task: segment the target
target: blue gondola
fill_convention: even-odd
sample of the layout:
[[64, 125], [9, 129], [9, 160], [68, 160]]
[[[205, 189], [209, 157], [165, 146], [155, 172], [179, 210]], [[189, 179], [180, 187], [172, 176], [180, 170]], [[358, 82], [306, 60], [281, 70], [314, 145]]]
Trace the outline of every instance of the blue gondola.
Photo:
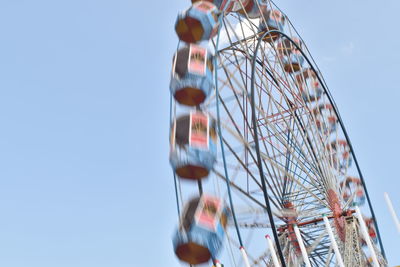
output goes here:
[[214, 87], [213, 80], [213, 55], [205, 48], [192, 44], [189, 45], [182, 48], [175, 54], [170, 86], [170, 90], [177, 102], [184, 105], [191, 106], [198, 106], [203, 103], [206, 98], [210, 95]]
[[[270, 31], [274, 30], [283, 32], [284, 28], [285, 20], [285, 18], [282, 13], [278, 10], [269, 10], [265, 9], [263, 13], [263, 17], [260, 21], [260, 25], [259, 27], [262, 32]], [[281, 34], [277, 33], [272, 33], [268, 35], [263, 39], [263, 40], [267, 42], [273, 42], [277, 40]]]
[[239, 3], [239, 1], [236, 2], [234, 8], [233, 6], [233, 11], [243, 16], [247, 16], [252, 19], [259, 18], [262, 14], [267, 8], [266, 4], [261, 0], [241, 0], [242, 4]]
[[[300, 51], [292, 42], [287, 39], [285, 39], [278, 44], [277, 49], [283, 65], [285, 71], [289, 73], [297, 72], [300, 71], [305, 60]], [[292, 38], [292, 39], [301, 49], [301, 42], [300, 40], [296, 38]]]
[[357, 177], [348, 176], [345, 180], [340, 183], [340, 187], [342, 188], [343, 194], [343, 198], [345, 202], [352, 200], [352, 205], [354, 205], [361, 206], [365, 204], [366, 198], [364, 190], [361, 179]]
[[218, 30], [218, 19], [219, 11], [217, 7], [212, 3], [207, 1], [200, 1], [193, 4], [189, 9], [182, 13], [178, 15], [177, 20], [175, 25], [175, 29], [179, 39], [187, 43], [196, 43], [202, 41], [209, 40], [217, 34]]
[[323, 93], [323, 89], [320, 83], [317, 78], [317, 76], [313, 70], [309, 68], [300, 73], [296, 75], [296, 79], [298, 86], [300, 90], [301, 96], [305, 103], [306, 102], [312, 102], [316, 101], [320, 99]]
[[296, 72], [300, 71], [302, 66], [304, 62], [304, 58], [302, 55], [293, 53], [292, 55], [286, 56], [283, 57], [282, 62], [284, 66], [284, 70], [289, 73]]
[[216, 145], [217, 139], [215, 126], [215, 121], [211, 119], [208, 115], [198, 112], [193, 112], [189, 115], [181, 116], [175, 122], [171, 134], [171, 143], [170, 162], [173, 169], [180, 178], [194, 180], [199, 180], [208, 176], [210, 171], [212, 170], [216, 161], [216, 156], [217, 152]]
[[338, 122], [336, 114], [332, 105], [330, 104], [320, 104], [312, 110], [312, 112], [315, 117], [315, 123], [317, 127], [320, 132], [324, 133], [324, 135], [329, 135], [334, 134], [337, 128], [337, 122]]
[[349, 146], [347, 141], [342, 139], [337, 139], [326, 145], [327, 149], [330, 154], [330, 158], [332, 159], [332, 167], [337, 170], [341, 172], [346, 172], [349, 167], [351, 167], [353, 161], [350, 146]]
[[[231, 12], [235, 5], [235, 1], [233, 0], [205, 0], [205, 1], [213, 3], [217, 8], [221, 11]], [[203, 0], [191, 0], [192, 4], [202, 1]]]
[[179, 259], [189, 264], [195, 265], [205, 263], [211, 259], [215, 259], [222, 248], [225, 231], [230, 214], [229, 210], [219, 198], [207, 195], [203, 195], [199, 198], [196, 198], [190, 201], [186, 206], [181, 220], [181, 224], [173, 239], [173, 243], [176, 254]]

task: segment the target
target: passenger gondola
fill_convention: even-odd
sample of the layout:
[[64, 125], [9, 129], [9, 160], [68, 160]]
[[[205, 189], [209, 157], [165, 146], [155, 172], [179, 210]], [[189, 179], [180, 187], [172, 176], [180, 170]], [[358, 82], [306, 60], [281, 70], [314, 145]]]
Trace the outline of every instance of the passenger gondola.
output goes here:
[[191, 44], [178, 50], [174, 57], [171, 82], [170, 85], [170, 90], [176, 101], [183, 105], [190, 106], [198, 106], [204, 102], [206, 98], [210, 95], [214, 87], [212, 74], [214, 69], [212, 54], [206, 48], [193, 44]]
[[194, 111], [187, 115], [177, 118], [172, 126], [171, 135], [171, 141], [170, 162], [173, 169], [180, 178], [192, 180], [199, 180], [207, 177], [213, 168], [216, 161], [216, 145], [217, 139], [215, 126], [216, 127], [215, 121], [211, 119], [208, 115], [203, 113]]
[[192, 199], [186, 206], [182, 217], [180, 226], [173, 239], [174, 248], [177, 256], [180, 260], [193, 265], [202, 264], [207, 262], [211, 259], [216, 259], [216, 258], [222, 247], [228, 220], [230, 215], [230, 212], [221, 199], [208, 195], [201, 195], [203, 196]]

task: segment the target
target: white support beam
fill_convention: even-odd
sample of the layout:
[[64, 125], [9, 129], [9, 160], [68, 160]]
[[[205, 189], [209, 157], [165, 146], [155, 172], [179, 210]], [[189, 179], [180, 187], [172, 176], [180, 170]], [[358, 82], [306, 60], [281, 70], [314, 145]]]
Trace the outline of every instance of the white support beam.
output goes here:
[[345, 267], [343, 260], [336, 242], [331, 226], [327, 217], [325, 216], [327, 215], [323, 215], [323, 219], [327, 230], [331, 241], [331, 243], [335, 253], [337, 263], [339, 266], [340, 267]]
[[299, 229], [297, 225], [294, 225], [294, 229], [297, 239], [298, 243], [299, 243], [303, 258], [304, 264], [305, 262], [306, 267], [312, 267], [308, 256], [307, 251], [303, 242], [303, 240]]
[[250, 267], [250, 265], [247, 254], [244, 248], [245, 247], [241, 247], [240, 249], [244, 262], [246, 267]]
[[275, 267], [281, 267], [281, 266], [278, 260], [274, 246], [272, 241], [269, 235], [266, 236], [266, 237], [270, 251], [273, 262]]
[[369, 251], [370, 251], [373, 262], [373, 266], [376, 267], [380, 267], [374, 248], [372, 244], [370, 236], [369, 236], [367, 228], [365, 222], [363, 218], [360, 210], [358, 206], [356, 206], [355, 209], [357, 218], [361, 227], [361, 231], [364, 239], [367, 244]]

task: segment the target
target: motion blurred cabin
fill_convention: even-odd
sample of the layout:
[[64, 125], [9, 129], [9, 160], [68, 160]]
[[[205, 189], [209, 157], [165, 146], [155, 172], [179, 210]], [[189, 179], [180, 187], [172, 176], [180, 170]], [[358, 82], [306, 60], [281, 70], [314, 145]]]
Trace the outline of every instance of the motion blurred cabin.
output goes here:
[[309, 68], [296, 75], [296, 79], [298, 87], [299, 87], [302, 99], [307, 103], [308, 102], [312, 102], [316, 101], [320, 99], [323, 93], [323, 90], [321, 85], [317, 78], [317, 77], [316, 73], [311, 69]]
[[337, 128], [337, 124], [338, 120], [333, 107], [331, 104], [321, 104], [314, 108], [312, 112], [315, 117], [315, 123], [319, 131], [320, 131], [326, 135], [329, 135], [335, 132]]
[[191, 112], [190, 115], [184, 115], [175, 120], [171, 133], [171, 143], [170, 162], [173, 169], [180, 178], [195, 180], [199, 180], [207, 177], [213, 168], [216, 161], [216, 144], [217, 140], [216, 129], [216, 124], [214, 120], [210, 119], [208, 115], [200, 112]]
[[178, 15], [176, 22], [175, 27], [176, 32], [180, 40], [189, 43], [196, 43], [202, 41], [209, 40], [217, 34], [219, 25], [218, 20], [218, 15], [219, 11], [217, 7], [212, 3], [207, 1], [200, 1], [194, 3], [189, 9], [182, 13]]
[[[263, 13], [263, 18], [260, 19], [260, 27], [259, 25], [260, 30], [264, 32], [271, 31], [280, 31], [282, 32], [284, 30], [285, 18], [282, 13], [278, 10], [269, 10], [265, 9]], [[276, 32], [273, 32], [264, 37], [263, 41], [269, 42], [273, 42], [277, 40], [279, 38], [280, 34]]]
[[233, 12], [237, 12], [239, 14], [243, 16], [246, 16], [252, 19], [254, 19], [259, 18], [267, 7], [265, 3], [264, 4], [262, 0], [238, 0], [235, 4], [234, 9], [233, 7]]
[[[222, 11], [231, 12], [234, 7], [236, 1], [234, 0], [202, 0], [205, 1], [213, 3], [220, 11]], [[192, 4], [198, 2], [202, 1], [200, 0], [191, 0]]]
[[365, 202], [366, 198], [362, 183], [360, 178], [348, 176], [345, 180], [340, 183], [340, 187], [342, 188], [343, 194], [343, 198], [346, 202], [350, 200], [351, 200], [351, 204], [349, 205], [353, 205], [362, 206]]
[[352, 164], [352, 160], [350, 147], [347, 141], [342, 139], [336, 139], [327, 145], [327, 150], [330, 154], [329, 156], [334, 168], [335, 169], [339, 171], [343, 170], [347, 170]]
[[191, 44], [182, 48], [175, 54], [173, 63], [172, 76], [170, 86], [170, 90], [177, 102], [183, 105], [192, 106], [198, 106], [204, 102], [206, 98], [210, 95], [214, 87], [212, 74], [214, 69], [212, 54], [206, 48], [192, 44]]
[[[278, 44], [277, 48], [280, 59], [281, 58], [284, 69], [286, 72], [291, 73], [300, 71], [305, 59], [304, 58], [301, 53], [299, 49], [293, 44], [291, 40], [287, 39], [285, 39], [278, 43]], [[291, 39], [297, 44], [300, 49], [302, 45], [302, 44], [300, 40], [296, 38]]]
[[216, 197], [205, 195], [201, 195], [203, 196], [192, 199], [186, 206], [182, 217], [180, 226], [174, 237], [173, 241], [175, 252], [178, 258], [186, 263], [195, 265], [205, 263], [211, 259], [215, 259], [222, 247], [225, 234], [225, 231], [230, 213], [229, 209], [224, 204], [222, 200]]

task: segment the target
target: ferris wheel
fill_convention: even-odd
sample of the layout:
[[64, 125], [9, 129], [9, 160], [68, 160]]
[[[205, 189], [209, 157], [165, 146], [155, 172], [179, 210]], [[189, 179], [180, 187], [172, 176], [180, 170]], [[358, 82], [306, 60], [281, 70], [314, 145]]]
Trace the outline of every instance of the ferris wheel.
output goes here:
[[179, 222], [173, 238], [174, 252], [182, 263], [191, 266], [332, 266], [387, 266], [377, 223], [365, 183], [352, 146], [335, 103], [319, 70], [303, 41], [288, 18], [271, 0], [220, 0], [198, 1], [192, 0], [191, 7], [178, 15], [175, 26], [179, 42], [172, 64], [171, 84], [170, 139], [170, 161], [173, 173]]

